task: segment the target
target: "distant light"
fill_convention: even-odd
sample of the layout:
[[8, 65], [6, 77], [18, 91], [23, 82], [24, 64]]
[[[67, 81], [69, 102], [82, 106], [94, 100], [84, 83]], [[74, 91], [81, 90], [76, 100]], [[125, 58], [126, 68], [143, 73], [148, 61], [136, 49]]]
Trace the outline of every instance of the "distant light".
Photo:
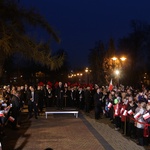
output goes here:
[[89, 71], [88, 67], [86, 67], [85, 72], [88, 72]]
[[124, 57], [119, 58], [123, 61], [125, 61], [127, 59]]
[[114, 61], [118, 59], [115, 57], [113, 57], [112, 60], [114, 60]]
[[117, 69], [115, 72], [116, 75], [119, 75], [120, 73], [119, 69], [118, 71]]

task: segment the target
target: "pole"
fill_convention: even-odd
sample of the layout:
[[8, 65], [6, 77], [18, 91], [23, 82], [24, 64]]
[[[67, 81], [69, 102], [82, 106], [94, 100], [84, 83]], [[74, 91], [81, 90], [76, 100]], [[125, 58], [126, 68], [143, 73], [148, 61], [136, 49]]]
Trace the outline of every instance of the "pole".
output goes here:
[[124, 135], [126, 135], [126, 124], [127, 126], [126, 122], [126, 118], [125, 116], [124, 128]]

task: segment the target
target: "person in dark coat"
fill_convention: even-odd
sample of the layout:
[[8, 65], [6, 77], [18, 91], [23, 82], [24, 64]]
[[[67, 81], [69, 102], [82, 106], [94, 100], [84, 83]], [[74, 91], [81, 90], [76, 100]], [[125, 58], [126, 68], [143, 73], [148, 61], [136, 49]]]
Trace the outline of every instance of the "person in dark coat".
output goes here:
[[64, 90], [64, 106], [66, 107], [70, 106], [71, 102], [70, 101], [70, 96], [69, 98], [70, 94], [70, 90], [69, 92], [68, 87], [65, 87]]
[[79, 107], [78, 106], [78, 97], [77, 99], [78, 94], [77, 87], [75, 86], [73, 87], [72, 88], [71, 92], [72, 106], [75, 108]]
[[11, 116], [15, 119], [12, 123], [13, 130], [14, 128], [15, 130], [18, 126], [17, 127], [18, 123], [18, 119], [20, 112], [19, 114], [20, 108], [20, 97], [19, 99], [20, 92], [15, 90], [16, 89], [12, 90], [12, 94], [11, 105], [12, 103], [11, 112]]
[[37, 89], [38, 97], [38, 105], [39, 113], [43, 113], [43, 112], [44, 98], [45, 94], [42, 86], [38, 85]]
[[59, 81], [58, 86], [56, 89], [55, 93], [56, 101], [57, 109], [63, 109], [64, 105], [63, 107], [63, 100], [64, 96], [63, 98], [64, 92], [64, 88], [61, 81], [60, 83]]
[[100, 90], [99, 87], [96, 91], [95, 95], [94, 93], [94, 98], [95, 112], [95, 119], [100, 119], [100, 114], [102, 111], [102, 100], [103, 94]]
[[82, 87], [79, 87], [78, 94], [78, 99], [79, 105], [79, 109], [83, 110], [84, 108], [85, 101], [84, 100], [84, 92]]
[[53, 99], [52, 88], [50, 87], [48, 87], [48, 90], [46, 92], [46, 105], [47, 103], [46, 107], [52, 107], [53, 105]]
[[38, 102], [39, 100], [37, 90], [36, 92], [35, 87], [31, 86], [29, 88], [30, 90], [27, 94], [28, 104], [29, 118], [29, 119], [33, 117], [32, 116], [33, 110], [34, 110], [35, 119], [39, 119], [37, 118], [38, 112]]
[[85, 101], [85, 112], [89, 113], [90, 111], [91, 98], [91, 94], [90, 87], [87, 87], [87, 88], [84, 93]]

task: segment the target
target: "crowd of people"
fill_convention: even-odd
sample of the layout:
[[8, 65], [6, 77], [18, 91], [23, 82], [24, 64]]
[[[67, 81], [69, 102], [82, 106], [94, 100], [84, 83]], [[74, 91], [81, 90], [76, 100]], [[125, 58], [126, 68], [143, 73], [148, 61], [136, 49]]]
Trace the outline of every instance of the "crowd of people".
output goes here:
[[96, 84], [92, 86], [75, 85], [70, 85], [66, 83], [59, 82], [55, 85], [49, 84], [39, 84], [36, 86], [30, 86], [26, 84], [22, 86], [3, 86], [0, 90], [0, 134], [5, 136], [4, 129], [5, 126], [8, 122], [14, 130], [20, 128], [21, 122], [20, 115], [25, 104], [28, 106], [28, 119], [33, 118], [38, 119], [38, 116], [43, 112], [44, 108], [50, 107], [54, 107], [59, 110], [62, 110], [66, 107], [73, 107], [80, 110], [85, 112], [87, 114], [94, 110], [94, 116], [96, 120], [100, 119], [104, 116], [109, 119], [115, 126], [115, 131], [120, 131], [131, 138], [137, 139], [137, 144], [141, 145], [141, 146], [149, 144], [150, 122], [150, 91], [144, 86], [138, 90], [128, 86], [126, 87], [122, 85], [118, 87], [113, 86], [113, 89], [109, 89], [109, 87], [101, 87]]

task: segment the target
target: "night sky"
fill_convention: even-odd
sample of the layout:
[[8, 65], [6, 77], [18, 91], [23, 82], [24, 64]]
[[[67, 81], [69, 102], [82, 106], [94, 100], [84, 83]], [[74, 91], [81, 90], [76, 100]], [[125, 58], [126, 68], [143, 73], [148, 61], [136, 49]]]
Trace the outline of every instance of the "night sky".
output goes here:
[[100, 40], [107, 44], [111, 36], [117, 44], [118, 39], [124, 36], [126, 36], [131, 32], [130, 21], [134, 19], [135, 20], [145, 21], [149, 23], [150, 21], [150, 0], [119, 0], [121, 1], [115, 0], [20, 0], [21, 4], [26, 7], [33, 7], [40, 12], [40, 14], [46, 18], [46, 19], [57, 33], [61, 40], [61, 44], [52, 43], [52, 51], [54, 52], [59, 49], [63, 49], [67, 52], [69, 57], [69, 61], [73, 67], [80, 66], [78, 65], [84, 66], [88, 66], [88, 57], [89, 49], [94, 48], [95, 42]]

